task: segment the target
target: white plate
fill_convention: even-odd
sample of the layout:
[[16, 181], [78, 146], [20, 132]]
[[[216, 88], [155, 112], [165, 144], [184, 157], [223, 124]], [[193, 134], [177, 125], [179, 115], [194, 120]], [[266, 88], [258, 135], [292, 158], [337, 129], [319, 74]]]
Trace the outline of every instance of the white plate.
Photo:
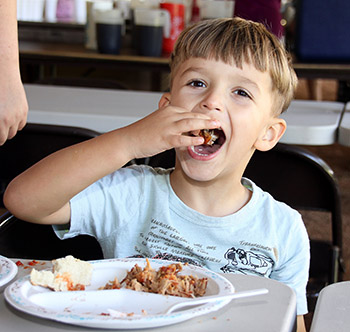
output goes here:
[[[124, 329], [147, 328], [168, 325], [187, 320], [194, 317], [215, 311], [226, 305], [230, 301], [219, 301], [185, 309], [168, 315], [161, 313], [172, 304], [181, 301], [190, 301], [191, 299], [140, 292], [125, 289], [115, 290], [99, 290], [97, 289], [116, 277], [121, 281], [129, 270], [136, 264], [142, 267], [146, 264], [145, 259], [111, 259], [91, 262], [94, 266], [91, 284], [85, 291], [71, 292], [54, 292], [39, 286], [32, 286], [28, 276], [19, 279], [5, 289], [5, 298], [12, 306], [21, 311], [40, 317], [71, 324], [99, 328]], [[191, 274], [200, 278], [208, 277], [208, 285], [206, 295], [222, 295], [234, 292], [232, 284], [223, 277], [209, 270], [188, 265], [183, 267], [182, 274]], [[172, 264], [168, 261], [156, 260], [150, 260], [152, 268], [157, 269], [161, 266]], [[108, 309], [112, 309], [123, 314], [119, 316], [109, 314]], [[124, 314], [133, 314], [128, 316]]]
[[0, 287], [1, 287], [5, 285], [11, 281], [16, 275], [18, 270], [17, 265], [9, 259], [5, 257], [0, 255]]

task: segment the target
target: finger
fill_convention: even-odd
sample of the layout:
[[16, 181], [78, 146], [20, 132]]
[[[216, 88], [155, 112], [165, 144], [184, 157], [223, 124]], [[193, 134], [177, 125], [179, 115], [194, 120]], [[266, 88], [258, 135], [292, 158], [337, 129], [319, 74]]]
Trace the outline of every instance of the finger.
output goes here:
[[208, 114], [197, 112], [191, 111], [188, 109], [182, 107], [176, 106], [170, 105], [172, 104], [168, 104], [163, 106], [163, 108], [170, 113], [176, 114], [185, 117], [195, 118], [210, 119], [210, 117]]
[[191, 134], [197, 136], [200, 134], [201, 130], [195, 130], [191, 131]]
[[203, 144], [204, 143], [204, 139], [202, 137], [198, 136], [177, 135], [176, 135], [175, 134], [172, 138], [171, 142], [171, 146], [175, 148], [182, 147], [194, 146]]
[[187, 118], [200, 119], [209, 120], [213, 120], [213, 118], [207, 114], [194, 112], [190, 112], [186, 110], [181, 112], [179, 109], [179, 115], [180, 113], [182, 117]]
[[218, 120], [208, 119], [210, 120], [204, 119], [183, 119], [179, 121], [178, 120], [177, 127], [180, 133], [189, 133], [198, 132], [202, 129], [212, 129], [219, 128], [221, 125], [219, 121]]
[[27, 117], [26, 117], [19, 123], [18, 127], [18, 131], [22, 130], [26, 124], [27, 120]]
[[0, 129], [0, 146], [4, 144], [6, 141], [8, 136], [8, 132]]
[[11, 139], [16, 135], [17, 131], [17, 127], [10, 127], [8, 131], [7, 139]]

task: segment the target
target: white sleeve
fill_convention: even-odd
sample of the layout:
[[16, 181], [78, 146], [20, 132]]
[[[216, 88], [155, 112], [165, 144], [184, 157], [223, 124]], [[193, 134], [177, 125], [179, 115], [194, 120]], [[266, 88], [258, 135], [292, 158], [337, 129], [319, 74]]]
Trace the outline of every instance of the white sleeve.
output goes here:
[[310, 247], [308, 235], [300, 214], [299, 218], [294, 221], [294, 228], [289, 230], [289, 235], [285, 240], [281, 242], [283, 255], [279, 259], [279, 263], [277, 264], [270, 277], [275, 280], [285, 283], [295, 291], [297, 300], [297, 315], [305, 315], [308, 311], [307, 307], [306, 288], [309, 276], [310, 254]]
[[71, 218], [69, 226], [69, 231], [65, 230], [60, 230], [55, 228], [56, 233], [60, 238], [64, 239], [83, 234], [91, 235], [99, 239], [103, 239], [107, 237], [125, 222], [131, 220], [136, 210], [134, 206], [139, 206], [141, 198], [142, 188], [137, 190], [138, 187], [142, 187], [144, 182], [139, 180], [143, 173], [139, 169], [127, 168], [123, 168], [99, 180], [91, 185], [71, 199], [70, 203], [71, 211]]

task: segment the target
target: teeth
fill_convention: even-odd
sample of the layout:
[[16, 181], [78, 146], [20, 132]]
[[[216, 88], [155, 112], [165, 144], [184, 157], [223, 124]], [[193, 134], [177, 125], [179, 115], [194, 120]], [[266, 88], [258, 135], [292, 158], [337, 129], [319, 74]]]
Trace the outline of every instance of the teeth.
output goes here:
[[200, 156], [206, 156], [209, 154], [205, 153], [201, 153], [204, 149], [200, 147], [197, 147], [197, 151], [196, 151], [194, 146], [191, 146], [191, 150], [196, 154]]

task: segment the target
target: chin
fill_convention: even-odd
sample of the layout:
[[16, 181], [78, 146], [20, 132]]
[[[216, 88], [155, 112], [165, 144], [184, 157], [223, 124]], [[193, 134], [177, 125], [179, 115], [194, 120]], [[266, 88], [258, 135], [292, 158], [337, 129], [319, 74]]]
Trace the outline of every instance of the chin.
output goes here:
[[198, 182], [209, 182], [215, 179], [217, 175], [212, 172], [205, 171], [203, 172], [194, 171], [192, 170], [187, 168], [183, 168], [183, 171], [187, 177], [193, 181]]
[[194, 159], [190, 157], [184, 153], [177, 153], [177, 162], [185, 176], [190, 179], [194, 181], [201, 182], [206, 182], [214, 180], [218, 175], [219, 171], [215, 165], [217, 163], [209, 162], [205, 162]]

